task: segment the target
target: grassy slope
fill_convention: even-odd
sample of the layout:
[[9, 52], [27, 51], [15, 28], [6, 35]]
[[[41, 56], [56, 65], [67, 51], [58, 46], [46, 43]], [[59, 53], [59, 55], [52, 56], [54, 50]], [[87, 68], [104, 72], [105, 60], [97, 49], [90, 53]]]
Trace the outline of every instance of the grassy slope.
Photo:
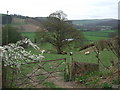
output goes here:
[[[48, 44], [45, 45], [46, 44], [40, 45], [39, 45], [42, 51], [44, 48], [46, 51], [50, 51], [52, 53], [46, 53], [42, 54], [46, 57], [45, 58], [44, 60], [50, 60], [62, 58], [67, 58], [68, 63], [70, 59], [69, 51], [70, 53], [72, 51], [73, 53], [74, 62], [75, 61], [82, 62], [97, 63], [96, 53], [92, 51], [91, 52], [89, 55], [85, 55], [84, 52], [74, 51], [76, 50], [68, 50], [68, 54], [67, 55], [63, 55], [57, 54], [56, 53], [55, 49], [52, 45]], [[110, 61], [113, 60], [117, 59], [116, 58], [116, 57], [111, 51], [103, 50], [105, 51], [100, 51], [101, 55], [100, 53], [100, 58], [105, 65], [110, 65]], [[31, 48], [28, 49], [30, 50], [34, 53], [38, 53], [34, 51], [35, 50]]]

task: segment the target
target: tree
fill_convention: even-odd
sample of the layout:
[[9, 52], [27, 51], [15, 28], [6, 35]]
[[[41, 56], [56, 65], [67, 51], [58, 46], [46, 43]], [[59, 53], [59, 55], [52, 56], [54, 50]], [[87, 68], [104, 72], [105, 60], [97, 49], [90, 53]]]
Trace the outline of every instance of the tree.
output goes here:
[[49, 15], [49, 17], [55, 17], [63, 21], [66, 21], [68, 19], [66, 17], [68, 16], [61, 10], [54, 12]]
[[67, 21], [66, 16], [68, 16], [61, 11], [57, 11], [54, 13], [50, 14], [48, 18], [47, 17], [47, 21], [43, 24], [44, 26], [48, 31], [49, 32], [41, 32], [41, 34], [39, 34], [43, 37], [39, 38], [39, 39], [43, 41], [44, 40], [47, 42], [51, 43], [54, 47], [55, 46], [56, 49], [58, 54], [61, 54], [63, 50], [64, 47], [69, 45], [74, 42], [76, 42], [80, 43], [83, 38], [83, 37], [80, 31], [73, 27], [74, 26], [66, 21], [66, 19]]
[[[2, 45], [4, 45], [8, 43], [12, 43], [16, 43], [18, 40], [22, 39], [22, 37], [20, 33], [19, 31], [18, 33], [18, 29], [10, 25], [4, 25], [6, 26], [2, 27]], [[8, 42], [7, 41], [7, 33], [8, 35]]]

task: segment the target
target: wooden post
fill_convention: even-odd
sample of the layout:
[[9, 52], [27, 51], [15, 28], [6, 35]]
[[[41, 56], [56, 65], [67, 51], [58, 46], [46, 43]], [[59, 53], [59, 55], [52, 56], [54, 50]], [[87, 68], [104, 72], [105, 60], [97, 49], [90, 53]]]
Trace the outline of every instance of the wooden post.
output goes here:
[[67, 76], [66, 72], [67, 73], [66, 69], [67, 71], [66, 59], [65, 57], [64, 63], [65, 61], [64, 73], [64, 81], [66, 81], [66, 74]]
[[72, 58], [73, 53], [71, 51], [70, 54], [70, 66], [69, 64], [70, 68], [70, 80], [72, 80], [73, 76], [72, 78], [72, 74], [73, 70], [72, 71], [73, 67], [73, 64], [72, 66], [73, 62], [73, 56]]

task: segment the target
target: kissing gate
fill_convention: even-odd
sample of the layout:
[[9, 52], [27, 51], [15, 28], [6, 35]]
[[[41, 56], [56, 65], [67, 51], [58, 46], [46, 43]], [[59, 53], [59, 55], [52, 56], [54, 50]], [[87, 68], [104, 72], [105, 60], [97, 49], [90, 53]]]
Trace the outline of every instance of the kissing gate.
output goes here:
[[38, 62], [33, 62], [25, 64], [25, 65], [23, 64], [20, 69], [21, 69], [20, 71], [16, 68], [7, 68], [7, 70], [9, 74], [10, 75], [6, 77], [5, 84], [7, 85], [5, 85], [8, 89], [9, 87], [24, 88], [39, 88], [40, 84], [42, 84], [45, 80], [46, 82], [49, 78], [53, 78], [57, 79], [57, 77], [64, 77], [65, 79], [66, 73], [66, 58], [62, 58], [64, 59], [48, 60], [46, 60]]

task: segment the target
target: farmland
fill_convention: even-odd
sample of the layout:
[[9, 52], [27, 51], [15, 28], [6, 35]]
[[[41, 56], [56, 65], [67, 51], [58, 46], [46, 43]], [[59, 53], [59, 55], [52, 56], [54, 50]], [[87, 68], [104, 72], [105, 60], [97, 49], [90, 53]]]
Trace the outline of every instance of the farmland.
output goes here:
[[[114, 32], [114, 30], [108, 30], [106, 31], [101, 31], [87, 32], [83, 32], [85, 38], [89, 40], [95, 41], [99, 40], [108, 39], [108, 33], [110, 32]], [[50, 44], [39, 44], [39, 46], [42, 50], [46, 50], [51, 52], [53, 52], [49, 54], [47, 53], [44, 54], [46, 60], [50, 60], [58, 58], [62, 58], [67, 57], [65, 58], [69, 59], [69, 55], [63, 55], [55, 54], [56, 52], [55, 48]], [[81, 62], [91, 62], [96, 63], [97, 61], [95, 56], [95, 52], [90, 52], [92, 53], [88, 56], [84, 55], [84, 54], [83, 52], [79, 52], [73, 49], [74, 50], [72, 50], [68, 48], [67, 51], [69, 52], [73, 51], [71, 52], [74, 52], [74, 56], [73, 54], [75, 60]], [[101, 59], [103, 59], [103, 61], [106, 65], [110, 65], [110, 62], [108, 61], [115, 59], [115, 56], [111, 53], [113, 52], [107, 51], [101, 51], [102, 54], [100, 56]], [[29, 37], [34, 43], [35, 33], [31, 32], [30, 32], [23, 32], [22, 35], [25, 36]], [[30, 49], [31, 50], [34, 52], [34, 50]], [[109, 57], [110, 56], [112, 57]]]
[[[93, 51], [91, 51], [90, 55], [85, 55], [83, 50], [83, 52], [77, 51], [73, 49], [73, 50], [68, 50], [68, 52], [71, 52], [72, 51], [73, 53], [74, 60], [80, 62], [96, 63], [97, 63], [97, 58], [95, 57], [96, 55], [97, 54]], [[66, 55], [64, 55], [56, 54], [56, 52], [53, 46], [52, 46], [48, 44], [47, 45], [45, 44], [42, 45], [39, 45], [39, 46], [41, 49], [42, 50], [50, 51], [52, 53], [44, 53], [45, 59], [46, 60], [52, 60], [62, 58], [67, 58], [68, 63], [70, 59], [70, 57], [69, 53]], [[117, 59], [115, 55], [111, 52], [106, 50], [100, 52], [101, 54], [100, 53], [100, 58], [103, 62], [104, 64], [109, 66], [110, 65], [110, 61], [116, 59]], [[34, 53], [35, 53], [34, 49], [30, 48], [28, 49], [30, 50]]]
[[[99, 40], [108, 39], [108, 33], [110, 32], [114, 32], [114, 30], [108, 30], [106, 31], [101, 31], [87, 32], [83, 32], [85, 38], [94, 42], [95, 41]], [[73, 55], [76, 61], [85, 62], [92, 62], [96, 63], [97, 61], [95, 56], [95, 52], [90, 52], [92, 53], [88, 56], [84, 55], [84, 54], [83, 52], [79, 52], [74, 49], [72, 49], [66, 48], [68, 49], [64, 49], [68, 51], [66, 52], [72, 52], [70, 51], [74, 52], [74, 55]], [[51, 54], [46, 53], [44, 54], [46, 58], [44, 59], [49, 60], [50, 60], [58, 58], [62, 58], [67, 57], [65, 58], [69, 59], [69, 55], [63, 55], [55, 54], [56, 52], [55, 48], [50, 44], [46, 43], [48, 44], [39, 44], [39, 46], [41, 49], [42, 50], [46, 50], [52, 52], [52, 54], [50, 53]], [[107, 51], [101, 51], [102, 55], [101, 53], [100, 58], [104, 60], [102, 61], [107, 64], [105, 65], [110, 65], [110, 62], [108, 61], [115, 59], [115, 56], [111, 53], [113, 52]], [[22, 32], [22, 35], [25, 36], [29, 37], [34, 43], [35, 33], [31, 32], [30, 32]], [[34, 50], [30, 49], [31, 50], [34, 52]], [[110, 56], [112, 57], [109, 57]], [[107, 61], [104, 61], [105, 60]]]
[[87, 40], [97, 41], [98, 40], [108, 39], [109, 37], [108, 36], [110, 32], [115, 32], [117, 30], [106, 30], [104, 31], [91, 31], [83, 32], [83, 34]]
[[[85, 20], [71, 20], [73, 24], [82, 25], [84, 25], [93, 24], [93, 25], [97, 23], [105, 22], [109, 21], [108, 22], [112, 20], [112, 19], [87, 19]], [[113, 19], [113, 20], [114, 20], [115, 19]]]
[[[56, 50], [51, 44], [47, 43], [38, 43], [40, 44], [36, 44], [41, 48], [39, 49], [44, 50], [47, 52], [42, 55], [46, 58], [43, 59], [43, 61], [48, 60], [52, 60], [66, 58], [67, 63], [69, 64], [70, 60], [70, 52], [73, 52], [73, 61], [82, 62], [90, 63], [94, 63], [97, 64], [98, 62], [98, 58], [96, 58], [96, 54], [93, 49], [94, 48], [89, 48], [86, 50], [84, 50], [80, 51], [74, 48], [73, 49], [67, 48], [63, 49], [68, 53], [63, 55], [61, 54], [57, 54]], [[98, 85], [94, 86], [94, 84], [99, 82], [100, 80], [104, 80], [100, 77], [101, 75], [105, 77], [105, 76], [109, 76], [112, 75], [113, 71], [106, 71], [105, 67], [110, 67], [111, 65], [111, 61], [113, 61], [117, 62], [117, 58], [112, 52], [105, 49], [102, 51], [100, 51], [100, 53], [99, 57], [102, 63], [100, 63], [100, 71], [98, 72], [93, 73], [93, 74], [86, 74], [85, 76], [81, 77], [75, 77], [75, 80], [80, 83], [79, 85], [85, 84], [86, 85], [90, 86], [91, 87], [98, 87], [96, 86]], [[21, 67], [21, 73], [24, 75], [28, 75], [28, 74], [33, 72], [35, 67], [37, 66], [34, 64], [30, 64], [32, 65], [25, 65]], [[43, 86], [52, 88], [56, 88], [60, 87], [61, 88], [60, 84], [56, 84], [56, 82], [54, 79], [46, 81], [40, 84], [44, 85]], [[107, 38], [107, 32], [108, 32], [112, 32], [113, 31], [109, 31], [105, 32], [106, 31], [103, 31], [99, 32], [84, 32], [85, 35], [86, 33], [86, 36], [90, 35], [88, 36], [94, 35], [92, 36], [97, 37], [96, 35], [103, 37], [103, 40], [106, 36]], [[22, 33], [23, 36], [27, 36], [28, 37], [32, 40], [34, 41], [35, 35], [35, 33], [27, 33], [26, 32]], [[50, 67], [54, 65], [53, 64], [52, 62], [48, 63], [47, 63], [43, 66], [47, 69], [45, 70], [51, 71], [49, 70], [53, 70], [55, 69], [50, 69]], [[33, 54], [37, 54], [41, 53], [37, 51], [31, 47], [26, 48], [27, 51], [31, 51]], [[59, 83], [63, 83], [65, 84], [70, 82], [65, 82], [63, 80], [63, 72], [62, 72], [60, 73], [59, 74], [59, 78], [61, 78], [59, 82], [58, 80]], [[37, 79], [40, 80], [44, 78], [46, 78], [46, 76], [36, 76]], [[84, 51], [85, 52], [86, 51], [89, 50], [90, 52], [90, 54], [89, 55], [85, 55]], [[86, 82], [84, 82], [90, 79], [93, 78], [97, 78], [95, 77], [99, 78], [96, 81], [96, 79]], [[57, 69], [64, 69], [64, 67], [60, 67]], [[32, 85], [30, 84], [26, 87], [31, 87]], [[82, 83], [83, 81], [84, 83], [81, 84], [81, 79], [82, 81], [83, 79]], [[55, 83], [52, 82], [52, 80], [55, 81]], [[90, 76], [90, 78], [89, 77], [89, 75], [91, 75], [93, 76]], [[91, 38], [90, 38], [91, 40], [93, 39]], [[57, 63], [59, 63], [58, 61]], [[40, 64], [42, 64], [41, 62]], [[40, 73], [39, 71], [38, 73]], [[69, 77], [68, 80], [69, 81]], [[100, 87], [102, 87], [101, 85]], [[10, 76], [9, 77], [10, 79]], [[115, 78], [116, 80], [116, 77]], [[104, 83], [103, 84], [104, 86]]]
[[[104, 31], [91, 31], [83, 32], [84, 37], [88, 40], [93, 41], [101, 40], [106, 39], [108, 39], [108, 36], [110, 32], [115, 32], [117, 30], [106, 30]], [[26, 36], [32, 40], [34, 42], [35, 37], [35, 33], [33, 32], [21, 32], [22, 36]]]
[[[70, 57], [69, 52], [71, 52], [72, 50], [73, 54], [73, 60], [79, 62], [95, 63], [97, 64], [97, 61], [96, 54], [92, 49], [92, 48], [87, 49], [90, 50], [90, 54], [89, 55], [85, 55], [84, 52], [85, 51], [77, 51], [74, 49], [66, 51], [68, 52], [68, 53], [64, 55], [57, 54], [54, 47], [52, 45], [48, 44], [41, 44], [37, 45], [41, 48], [41, 50], [45, 49], [43, 50], [49, 51], [49, 53], [44, 53], [43, 55], [45, 56], [44, 60], [53, 60], [62, 58], [66, 58], [68, 64], [70, 61]], [[116, 63], [117, 62], [117, 58], [111, 51], [107, 51], [106, 49], [102, 51], [100, 51], [101, 55], [100, 53], [99, 57], [102, 63], [101, 65], [100, 63], [100, 74], [107, 75], [105, 74], [112, 73], [108, 70], [107, 72], [104, 68], [102, 64], [104, 64], [104, 66], [108, 67], [111, 66], [111, 62], [113, 59]], [[37, 52], [32, 48], [31, 47], [26, 49], [32, 51], [32, 53], [37, 54], [39, 53]], [[55, 85], [51, 86], [51, 84], [53, 84], [53, 82], [49, 82], [49, 84], [47, 84], [47, 87], [53, 87], [51, 88], [55, 87], [59, 87]], [[47, 71], [51, 65], [50, 63], [46, 63], [45, 67], [46, 66], [47, 68], [48, 66]], [[91, 85], [92, 85], [92, 82], [87, 82]], [[43, 83], [44, 86], [45, 84], [47, 82]], [[27, 72], [30, 70], [26, 71], [25, 69], [25, 72]], [[97, 74], [93, 74], [93, 76], [95, 75]], [[39, 78], [41, 79], [40, 76]], [[63, 66], [62, 68], [64, 68]]]
[[[43, 43], [35, 43], [36, 37], [35, 32], [30, 32], [29, 30], [31, 29], [30, 24], [31, 24], [32, 26], [33, 22], [28, 25], [29, 28], [27, 29], [29, 32], [24, 32], [21, 31], [22, 36], [30, 38], [31, 41], [36, 44], [41, 48], [37, 51], [32, 47], [25, 47], [25, 50], [29, 51], [33, 54], [37, 55], [40, 54], [40, 50], [45, 50], [45, 53], [41, 54], [45, 57], [42, 61], [36, 63], [28, 64], [28, 63], [18, 68], [14, 68], [17, 70], [17, 69], [21, 69], [21, 71], [16, 73], [14, 69], [13, 72], [9, 70], [12, 68], [8, 68], [8, 70], [9, 71], [7, 77], [9, 79], [10, 77], [11, 81], [7, 82], [11, 84], [11, 85], [16, 83], [10, 83], [10, 82], [12, 82], [12, 77], [15, 80], [14, 77], [20, 79], [21, 79], [21, 81], [17, 83], [20, 84], [22, 81], [25, 87], [32, 87], [32, 85], [36, 84], [36, 80], [38, 80], [39, 84], [50, 88], [59, 88], [57, 87], [63, 88], [61, 87], [66, 88], [65, 84], [68, 87], [74, 87], [76, 88], [72, 82], [71, 75], [70, 73], [72, 69], [71, 70], [71, 66], [72, 60], [78, 63], [88, 63], [92, 65], [94, 64], [98, 65], [99, 68], [98, 71], [94, 72], [87, 72], [85, 69], [85, 72], [82, 76], [82, 69], [78, 67], [77, 68], [81, 70], [79, 74], [75, 68], [75, 71], [74, 82], [77, 82], [79, 86], [82, 85], [88, 85], [88, 87], [107, 87], [113, 84], [113, 79], [117, 79], [117, 75], [113, 78], [112, 79], [110, 83], [109, 82], [103, 83], [109, 76], [111, 77], [116, 69], [117, 65], [117, 58], [115, 54], [110, 50], [108, 51], [106, 47], [102, 50], [100, 50], [97, 54], [97, 50], [95, 46], [91, 47], [89, 47], [86, 49], [80, 51], [80, 48], [82, 47], [75, 47], [71, 45], [71, 47], [65, 47], [64, 46], [63, 51], [67, 53], [64, 53], [58, 54], [55, 47], [50, 44], [45, 42]], [[100, 40], [108, 39], [109, 33], [114, 32], [116, 31], [114, 30], [108, 30], [100, 31], [96, 30], [98, 31], [84, 31], [82, 32], [86, 40], [87, 40], [90, 42], [94, 42]], [[56, 75], [59, 80], [57, 81], [53, 78], [51, 73], [57, 70], [58, 72], [59, 70], [63, 72], [61, 72], [54, 74], [55, 78], [56, 77]], [[18, 25], [22, 22], [24, 26], [24, 20], [21, 21], [14, 24]], [[84, 52], [89, 51], [89, 53], [87, 56]], [[111, 61], [115, 63], [116, 65], [114, 66], [112, 62], [111, 64]], [[29, 82], [28, 86], [25, 84], [28, 82]], [[41, 81], [45, 78], [46, 81]], [[99, 84], [100, 86], [95, 85], [95, 84]], [[12, 72], [14, 75], [14, 76], [12, 76]], [[70, 52], [72, 52], [71, 56], [70, 53]], [[103, 86], [100, 84], [101, 83], [103, 84]], [[107, 83], [108, 86], [106, 86], [106, 83]], [[49, 60], [49, 62], [47, 61], [45, 60]], [[20, 19], [16, 20], [19, 21], [19, 20]], [[34, 56], [33, 56], [34, 58], [36, 57]], [[61, 67], [58, 66], [61, 65]], [[37, 75], [36, 77], [34, 76]], [[20, 78], [22, 77], [23, 79]], [[70, 83], [72, 84], [67, 84]], [[15, 87], [17, 86], [16, 84]], [[111, 68], [112, 66], [112, 70]], [[47, 75], [46, 73], [47, 71]]]
[[[92, 48], [87, 49], [91, 52], [90, 53], [89, 55], [85, 55], [84, 52], [86, 51], [82, 50], [84, 51], [79, 51], [75, 49], [68, 49], [70, 48], [65, 49], [63, 49], [67, 51], [67, 54], [63, 55], [59, 54], [57, 54], [55, 49], [51, 44], [47, 43], [41, 43], [37, 45], [39, 46], [41, 50], [45, 50], [50, 53], [46, 53], [42, 54], [46, 57], [42, 60], [53, 60], [62, 58], [66, 58], [68, 64], [70, 61], [70, 57], [69, 52], [73, 52], [73, 60], [79, 62], [95, 63], [97, 64], [98, 63], [97, 59], [98, 60], [96, 57], [96, 53], [92, 50]], [[107, 73], [105, 70], [107, 69], [104, 69], [104, 66], [108, 67], [111, 66], [111, 61], [115, 60], [113, 61], [117, 62], [117, 58], [111, 51], [107, 51], [106, 49], [102, 51], [100, 51], [101, 55], [100, 53], [99, 57], [102, 63], [100, 63], [100, 73], [104, 74], [105, 76]], [[114, 30], [109, 30], [105, 31], [99, 31], [87, 32], [83, 32], [84, 36], [87, 40], [94, 41], [92, 42], [99, 40], [108, 39], [108, 36], [109, 32], [114, 32]], [[35, 33], [31, 32], [23, 32], [22, 35], [25, 36], [29, 37], [32, 41], [34, 41], [35, 35]], [[41, 85], [48, 87], [58, 87], [60, 86], [56, 86], [54, 83], [50, 82], [45, 82]], [[31, 53], [38, 54], [38, 52], [37, 52], [32, 48], [31, 47], [27, 48], [28, 52], [29, 50], [33, 52]], [[46, 64], [45, 66], [49, 68], [50, 66], [50, 64]], [[93, 82], [89, 82], [89, 83], [91, 86]], [[26, 70], [23, 72], [27, 72]], [[41, 79], [40, 77], [37, 78]], [[108, 71], [109, 74], [110, 72]], [[98, 78], [100, 79], [99, 76]], [[79, 77], [78, 80], [79, 82]]]

